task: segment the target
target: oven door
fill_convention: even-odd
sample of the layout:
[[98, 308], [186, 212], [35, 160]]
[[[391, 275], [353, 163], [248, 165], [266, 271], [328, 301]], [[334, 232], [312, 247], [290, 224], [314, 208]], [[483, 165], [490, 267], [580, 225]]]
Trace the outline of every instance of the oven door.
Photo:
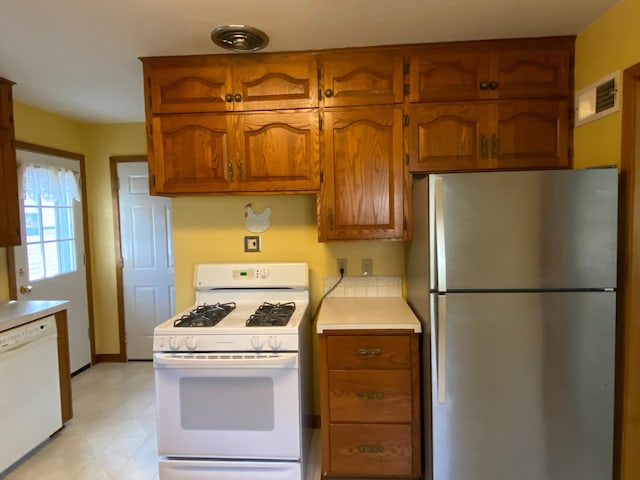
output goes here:
[[154, 364], [156, 395], [158, 454], [162, 456], [237, 459], [299, 460], [301, 456], [301, 429], [299, 363], [298, 353], [184, 353], [154, 353]]

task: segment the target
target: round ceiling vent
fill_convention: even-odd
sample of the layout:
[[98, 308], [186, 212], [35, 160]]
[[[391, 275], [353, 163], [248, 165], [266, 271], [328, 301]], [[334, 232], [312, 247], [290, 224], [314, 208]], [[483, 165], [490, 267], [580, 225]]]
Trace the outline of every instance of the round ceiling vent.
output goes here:
[[226, 49], [236, 51], [259, 51], [267, 45], [269, 40], [267, 35], [263, 32], [253, 27], [242, 25], [222, 25], [213, 29], [211, 33], [211, 37], [214, 43], [219, 46]]

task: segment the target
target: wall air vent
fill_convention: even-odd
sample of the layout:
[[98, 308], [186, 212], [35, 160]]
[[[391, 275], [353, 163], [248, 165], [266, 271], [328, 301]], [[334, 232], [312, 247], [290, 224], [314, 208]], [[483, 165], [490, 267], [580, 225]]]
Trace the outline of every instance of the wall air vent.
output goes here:
[[620, 97], [619, 86], [620, 72], [616, 71], [584, 88], [577, 91], [575, 95], [575, 126], [579, 126], [597, 119], [616, 112], [620, 110]]

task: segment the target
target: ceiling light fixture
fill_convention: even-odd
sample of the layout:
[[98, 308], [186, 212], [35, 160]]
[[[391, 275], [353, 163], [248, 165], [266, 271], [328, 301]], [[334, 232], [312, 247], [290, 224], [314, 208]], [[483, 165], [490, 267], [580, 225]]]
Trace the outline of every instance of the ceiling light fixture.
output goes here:
[[216, 45], [229, 50], [242, 52], [253, 51], [257, 51], [262, 49], [268, 44], [269, 40], [268, 36], [260, 30], [250, 26], [240, 25], [222, 25], [213, 29], [211, 33], [211, 39]]

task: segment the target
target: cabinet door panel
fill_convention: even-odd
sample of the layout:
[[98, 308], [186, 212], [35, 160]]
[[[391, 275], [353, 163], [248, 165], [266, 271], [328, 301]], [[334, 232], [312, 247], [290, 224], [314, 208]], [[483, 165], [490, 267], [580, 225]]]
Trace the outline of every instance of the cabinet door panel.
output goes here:
[[323, 102], [325, 107], [357, 105], [375, 105], [401, 103], [403, 99], [403, 58], [400, 52], [392, 51], [385, 52], [349, 53], [326, 54], [321, 57]]
[[442, 100], [478, 99], [487, 95], [486, 91], [480, 89], [480, 82], [490, 82], [489, 65], [489, 59], [488, 55], [473, 49], [435, 47], [414, 51], [411, 56], [410, 81], [411, 86], [410, 97], [411, 102], [422, 102]]
[[411, 376], [409, 370], [359, 370], [354, 371], [329, 371], [329, 398], [331, 418], [330, 422], [371, 422], [373, 418], [376, 423], [410, 423], [412, 419], [412, 403]]
[[222, 192], [232, 190], [235, 182], [236, 173], [231, 162], [234, 150], [230, 133], [232, 118], [227, 115], [182, 115], [178, 116], [154, 117], [153, 122], [153, 155], [149, 156], [151, 162], [150, 167], [152, 186], [156, 193], [199, 193]]
[[475, 103], [448, 103], [446, 104], [435, 104], [415, 105], [411, 107], [408, 126], [410, 159], [409, 168], [411, 172], [423, 172], [486, 169], [489, 165], [489, 142], [488, 108], [485, 104]]
[[225, 102], [225, 96], [232, 93], [231, 70], [225, 62], [221, 62], [217, 65], [183, 65], [179, 64], [167, 66], [153, 64], [153, 67], [145, 63], [145, 77], [151, 92], [151, 111], [156, 114], [171, 113], [212, 112], [233, 110], [233, 102]]
[[314, 56], [307, 54], [285, 55], [262, 57], [243, 58], [238, 60], [237, 64], [234, 68], [234, 93], [239, 93], [242, 98], [239, 102], [234, 102], [236, 111], [284, 109], [289, 108], [304, 108], [317, 107], [318, 97], [318, 85], [317, 64]]
[[241, 127], [239, 143], [239, 174], [242, 189], [248, 191], [311, 191], [319, 189], [319, 128], [318, 111], [302, 113], [243, 114], [240, 121]]
[[571, 52], [569, 48], [560, 49], [544, 49], [503, 51], [495, 54], [493, 58], [492, 77], [498, 83], [497, 91], [500, 98], [520, 98], [570, 96], [570, 56]]
[[568, 150], [569, 146], [568, 111], [568, 104], [567, 100], [529, 101], [502, 101], [497, 103], [497, 115], [496, 138], [491, 141], [496, 143], [492, 148], [492, 156], [498, 168], [512, 168], [565, 167], [569, 165]]
[[324, 181], [320, 211], [320, 239], [346, 239], [403, 238], [403, 176], [402, 113], [400, 108], [367, 108], [366, 110], [356, 109], [325, 110], [324, 143]]

